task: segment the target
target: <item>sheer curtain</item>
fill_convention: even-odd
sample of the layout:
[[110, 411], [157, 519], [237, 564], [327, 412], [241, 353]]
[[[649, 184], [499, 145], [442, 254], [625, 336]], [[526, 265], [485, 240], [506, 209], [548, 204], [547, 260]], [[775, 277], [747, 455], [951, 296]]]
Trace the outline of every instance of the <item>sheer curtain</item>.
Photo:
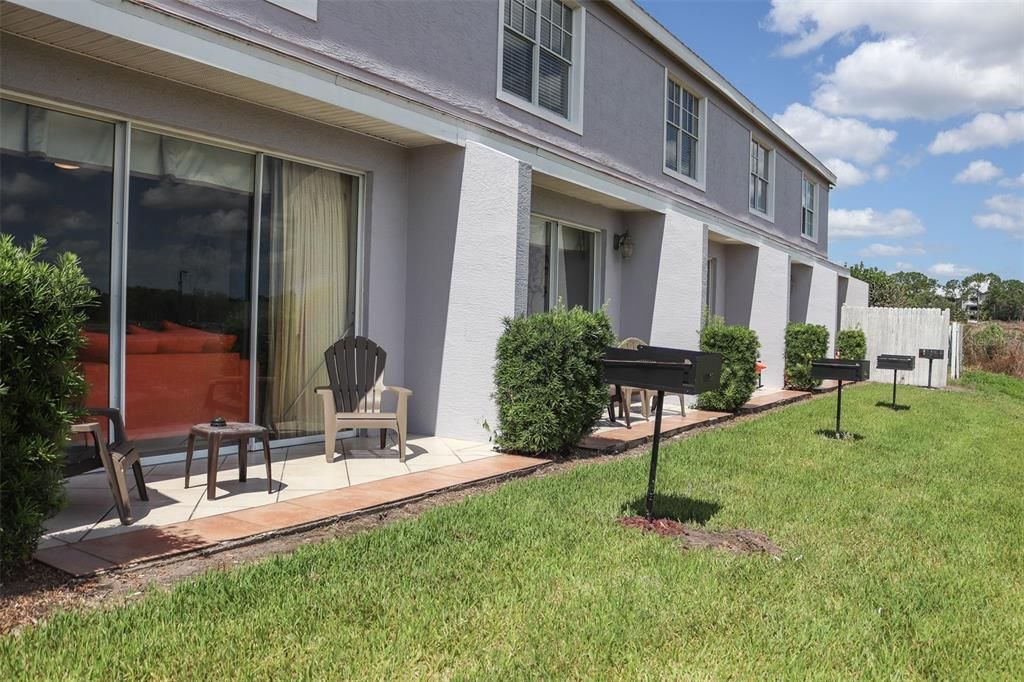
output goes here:
[[325, 348], [347, 332], [353, 323], [351, 256], [353, 180], [350, 176], [293, 162], [268, 159], [271, 211], [271, 255], [269, 304], [267, 373], [269, 380], [265, 418], [279, 435], [299, 435], [322, 431], [322, 408], [313, 388], [328, 382], [323, 356]]

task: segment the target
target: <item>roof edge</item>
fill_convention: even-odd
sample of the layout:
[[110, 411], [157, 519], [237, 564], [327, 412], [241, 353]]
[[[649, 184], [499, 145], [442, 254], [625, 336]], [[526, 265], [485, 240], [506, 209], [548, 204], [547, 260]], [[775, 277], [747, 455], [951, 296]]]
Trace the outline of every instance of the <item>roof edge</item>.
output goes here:
[[634, 0], [606, 0], [607, 4], [615, 9], [656, 42], [694, 71], [717, 91], [750, 116], [758, 123], [778, 138], [802, 159], [825, 177], [834, 186], [837, 182], [837, 177], [828, 167], [760, 109], [724, 77], [687, 46], [676, 36], [659, 22]]

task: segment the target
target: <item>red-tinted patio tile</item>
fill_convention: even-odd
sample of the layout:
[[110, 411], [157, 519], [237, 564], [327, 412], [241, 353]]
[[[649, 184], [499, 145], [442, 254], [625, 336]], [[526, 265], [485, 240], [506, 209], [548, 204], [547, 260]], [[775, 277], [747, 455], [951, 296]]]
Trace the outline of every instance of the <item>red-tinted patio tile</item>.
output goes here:
[[[634, 423], [632, 428], [620, 428], [604, 430], [582, 439], [578, 447], [585, 449], [601, 451], [616, 451], [639, 445], [653, 438], [654, 432], [654, 420], [647, 422]], [[686, 416], [673, 415], [662, 418], [661, 435], [673, 435], [686, 430], [732, 418], [732, 414], [728, 413], [698, 410], [689, 410]]]
[[322, 511], [325, 515], [330, 516], [344, 514], [364, 508], [376, 506], [390, 501], [393, 497], [390, 493], [381, 490], [361, 489], [357, 486], [333, 491], [306, 496], [290, 500], [289, 503], [299, 506]]
[[164, 527], [164, 530], [196, 545], [196, 548], [210, 545], [229, 540], [235, 540], [264, 532], [261, 526], [238, 518], [229, 513], [225, 513], [182, 522]]
[[123, 533], [76, 543], [74, 547], [117, 564], [122, 564], [167, 556], [200, 548], [209, 543], [176, 532], [175, 525], [159, 528], [147, 528], [132, 532]]
[[114, 564], [106, 560], [82, 551], [70, 545], [64, 545], [37, 551], [33, 556], [37, 560], [67, 573], [77, 576], [87, 575], [103, 569], [113, 568]]
[[759, 394], [754, 396], [741, 407], [741, 411], [746, 412], [760, 411], [769, 407], [790, 403], [804, 398], [811, 394], [806, 392], [786, 390], [781, 390]]
[[323, 511], [286, 502], [276, 503], [230, 513], [223, 516], [235, 519], [260, 527], [262, 532], [277, 530], [305, 524], [322, 519], [328, 516]]

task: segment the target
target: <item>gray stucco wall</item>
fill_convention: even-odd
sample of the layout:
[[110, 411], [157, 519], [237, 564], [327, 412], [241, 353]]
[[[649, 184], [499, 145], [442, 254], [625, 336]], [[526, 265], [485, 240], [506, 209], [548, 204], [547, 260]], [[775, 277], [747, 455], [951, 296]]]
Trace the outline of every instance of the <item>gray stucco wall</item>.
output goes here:
[[390, 351], [385, 381], [401, 385], [404, 379], [405, 310], [406, 276], [407, 170], [406, 151], [399, 147], [223, 96], [156, 78], [6, 35], [0, 43], [0, 80], [6, 89], [92, 109], [114, 116], [173, 128], [267, 151], [304, 158], [367, 173], [364, 258], [364, 320], [366, 333]]
[[[664, 105], [664, 76], [666, 67], [679, 76], [696, 80], [696, 76], [607, 5], [586, 1], [583, 127], [582, 136], [497, 99], [499, 0], [410, 2], [319, 2], [319, 21], [311, 21], [267, 2], [247, 0], [147, 0], [151, 4], [205, 23], [217, 25], [250, 39], [301, 55], [310, 54], [333, 60], [341, 71], [423, 101], [459, 111], [472, 119], [518, 136], [544, 141], [660, 189], [720, 210], [733, 218], [825, 254], [827, 239], [814, 244], [800, 239], [800, 171], [817, 174], [780, 148], [776, 161], [775, 223], [754, 218], [748, 209], [749, 134], [758, 127], [751, 117], [725, 100], [712, 95], [708, 113], [707, 188], [704, 192], [663, 173]], [[827, 233], [827, 211], [822, 211], [822, 234]], [[764, 130], [761, 137], [774, 144], [778, 142]]]

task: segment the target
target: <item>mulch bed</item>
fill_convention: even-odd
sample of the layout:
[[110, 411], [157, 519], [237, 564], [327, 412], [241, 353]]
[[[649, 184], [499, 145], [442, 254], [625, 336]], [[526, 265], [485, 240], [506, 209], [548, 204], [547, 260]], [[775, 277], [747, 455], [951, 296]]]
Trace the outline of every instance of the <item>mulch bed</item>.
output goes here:
[[683, 549], [720, 549], [736, 554], [765, 553], [775, 556], [781, 554], [781, 549], [762, 533], [745, 529], [714, 531], [687, 525], [672, 519], [654, 519], [648, 522], [645, 517], [631, 516], [622, 518], [620, 522], [624, 527], [635, 528], [667, 537], [678, 538]]

